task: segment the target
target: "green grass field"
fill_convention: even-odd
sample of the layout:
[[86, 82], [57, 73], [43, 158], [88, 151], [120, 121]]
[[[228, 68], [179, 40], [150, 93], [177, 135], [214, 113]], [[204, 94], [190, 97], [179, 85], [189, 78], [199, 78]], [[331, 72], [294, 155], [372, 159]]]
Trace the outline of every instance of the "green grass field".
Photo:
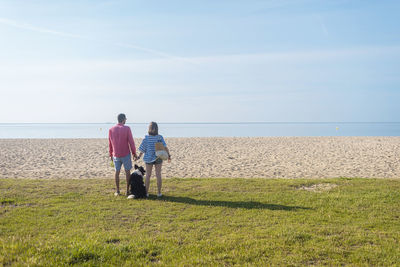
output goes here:
[[[165, 196], [158, 200], [153, 194], [148, 200], [127, 200], [124, 196], [113, 197], [113, 179], [79, 180], [34, 180], [0, 179], [0, 265], [58, 266], [63, 265], [95, 266], [170, 265], [294, 265], [400, 265], [400, 180], [360, 179], [339, 178], [326, 180], [248, 179], [164, 179], [163, 192]], [[309, 192], [298, 188], [321, 183], [337, 184], [335, 188], [325, 192]], [[154, 179], [151, 190], [155, 190]]]

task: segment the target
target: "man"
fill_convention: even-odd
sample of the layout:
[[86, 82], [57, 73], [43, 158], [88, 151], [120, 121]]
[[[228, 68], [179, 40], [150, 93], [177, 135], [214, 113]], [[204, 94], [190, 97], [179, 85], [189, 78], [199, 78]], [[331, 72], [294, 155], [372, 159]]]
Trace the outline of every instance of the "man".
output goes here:
[[125, 125], [126, 121], [126, 117], [125, 114], [118, 114], [118, 124], [109, 129], [109, 154], [111, 159], [114, 163], [115, 167], [115, 175], [116, 191], [114, 195], [116, 196], [120, 195], [119, 183], [119, 179], [120, 171], [123, 164], [124, 166], [126, 176], [127, 186], [127, 195], [129, 195], [129, 188], [130, 170], [132, 169], [131, 152], [134, 159], [137, 159], [136, 153], [136, 149], [132, 134], [130, 127]]

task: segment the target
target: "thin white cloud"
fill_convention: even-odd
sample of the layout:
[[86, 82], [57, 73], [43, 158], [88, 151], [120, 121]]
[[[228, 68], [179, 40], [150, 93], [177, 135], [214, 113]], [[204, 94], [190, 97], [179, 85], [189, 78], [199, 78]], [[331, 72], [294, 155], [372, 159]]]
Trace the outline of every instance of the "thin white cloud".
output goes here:
[[167, 58], [175, 60], [183, 61], [189, 63], [194, 64], [196, 63], [190, 60], [190, 59], [173, 55], [160, 51], [152, 49], [139, 46], [126, 43], [123, 43], [120, 42], [116, 43], [112, 43], [112, 45], [118, 46], [124, 48], [129, 48], [138, 50], [146, 52], [150, 54], [156, 55], [161, 57], [163, 58]]
[[327, 37], [331, 36], [330, 35], [326, 25], [321, 15], [316, 15], [322, 30], [323, 34]]
[[132, 44], [119, 42], [111, 42], [100, 40], [98, 40], [85, 36], [68, 33], [52, 30], [52, 29], [37, 27], [33, 25], [12, 20], [4, 18], [0, 18], [0, 24], [10, 26], [16, 28], [32, 31], [47, 34], [76, 39], [79, 39], [96, 42], [99, 42], [107, 44], [124, 48], [133, 49], [145, 52], [149, 54], [155, 55], [160, 57], [174, 59], [184, 61], [191, 63], [190, 61], [185, 58], [176, 56], [165, 52], [144, 47]]
[[342, 49], [319, 50], [299, 51], [294, 51], [270, 53], [238, 54], [223, 55], [200, 57], [194, 57], [189, 60], [199, 63], [224, 62], [228, 64], [234, 62], [238, 63], [255, 62], [266, 62], [283, 61], [281, 62], [290, 61], [290, 62], [297, 61], [303, 61], [308, 62], [330, 60], [346, 59], [350, 57], [366, 57], [370, 58], [382, 56], [400, 56], [400, 46], [361, 46], [357, 47]]
[[55, 62], [43, 62], [39, 65], [36, 61], [30, 65], [28, 61], [23, 64], [0, 63], [0, 69], [1, 73], [19, 73], [23, 72], [35, 74], [46, 73], [61, 73], [101, 71], [118, 71], [144, 73], [168, 73], [172, 72], [206, 70], [216, 69], [220, 72], [224, 70], [254, 64], [261, 64], [274, 66], [278, 63], [302, 63], [306, 63], [347, 60], [360, 57], [371, 60], [384, 57], [400, 57], [400, 46], [363, 46], [345, 49], [319, 50], [281, 52], [275, 53], [233, 54], [183, 58], [205, 68], [188, 69], [186, 65], [175, 57], [167, 57], [167, 55], [160, 54], [160, 58], [128, 60], [83, 60]]
[[85, 37], [78, 35], [72, 34], [56, 31], [49, 29], [38, 27], [29, 24], [18, 22], [16, 21], [3, 18], [0, 18], [0, 22], [1, 24], [9, 26], [26, 30], [33, 31], [41, 33], [56, 35], [64, 37], [79, 39], [86, 39]]

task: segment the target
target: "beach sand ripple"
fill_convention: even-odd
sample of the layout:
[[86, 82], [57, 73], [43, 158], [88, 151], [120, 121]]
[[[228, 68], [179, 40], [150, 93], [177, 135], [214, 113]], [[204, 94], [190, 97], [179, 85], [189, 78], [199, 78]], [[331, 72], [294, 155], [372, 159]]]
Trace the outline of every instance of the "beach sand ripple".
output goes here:
[[[165, 138], [172, 155], [172, 162], [163, 164], [163, 177], [210, 177], [279, 178], [319, 178], [342, 177], [395, 178], [400, 178], [400, 137], [258, 137], [244, 138], [224, 137], [222, 138]], [[104, 139], [0, 139], [0, 178], [113, 178], [113, 170], [109, 164], [110, 160], [108, 156], [108, 140]], [[138, 147], [143, 139], [135, 138], [135, 142]], [[139, 160], [138, 165], [144, 165], [143, 161]]]

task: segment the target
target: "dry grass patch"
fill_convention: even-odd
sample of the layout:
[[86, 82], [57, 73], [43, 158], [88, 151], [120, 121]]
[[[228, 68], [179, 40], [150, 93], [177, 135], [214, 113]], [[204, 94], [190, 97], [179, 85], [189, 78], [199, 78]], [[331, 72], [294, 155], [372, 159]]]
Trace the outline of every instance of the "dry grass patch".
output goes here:
[[300, 187], [299, 186], [299, 190], [303, 190], [307, 191], [320, 193], [323, 192], [329, 191], [337, 187], [338, 186], [337, 184], [327, 183], [320, 183], [318, 184], [308, 185], [304, 185]]

